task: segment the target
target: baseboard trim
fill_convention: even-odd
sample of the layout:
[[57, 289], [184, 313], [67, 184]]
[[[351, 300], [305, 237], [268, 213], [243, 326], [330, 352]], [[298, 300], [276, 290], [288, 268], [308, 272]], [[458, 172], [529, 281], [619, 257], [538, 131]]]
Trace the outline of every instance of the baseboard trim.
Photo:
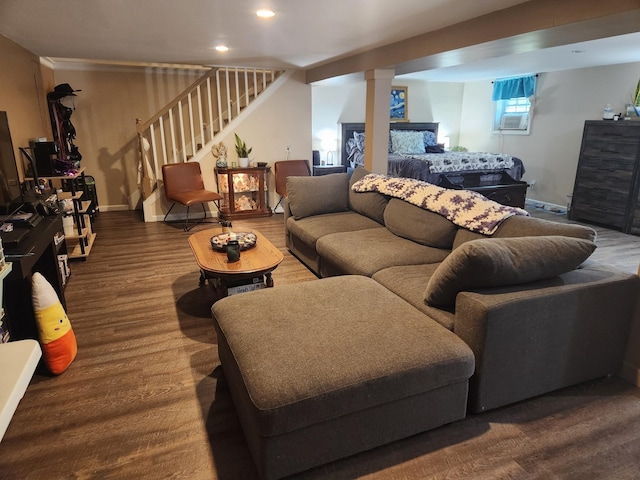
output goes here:
[[630, 364], [629, 362], [625, 361], [620, 372], [619, 372], [618, 376], [627, 381], [633, 384], [637, 387], [640, 387], [640, 369], [634, 365]]
[[103, 212], [110, 211], [127, 211], [132, 209], [127, 205], [110, 205], [106, 206], [100, 205], [98, 210]]
[[567, 208], [568, 207], [547, 202], [540, 201], [535, 199], [527, 198], [525, 202], [525, 207], [544, 210], [554, 214], [563, 215], [567, 215]]

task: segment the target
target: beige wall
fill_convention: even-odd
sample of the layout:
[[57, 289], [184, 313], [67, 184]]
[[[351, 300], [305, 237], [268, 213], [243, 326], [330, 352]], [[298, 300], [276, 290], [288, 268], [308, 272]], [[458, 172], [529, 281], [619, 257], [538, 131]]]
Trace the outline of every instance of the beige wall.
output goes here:
[[[362, 80], [353, 79], [343, 85], [316, 85], [312, 87], [312, 115], [313, 149], [322, 150], [322, 138], [333, 133], [337, 142], [338, 158], [340, 158], [340, 147], [341, 123], [356, 122], [365, 122], [366, 104], [366, 83], [363, 76]], [[408, 87], [408, 117], [411, 122], [438, 122], [441, 134], [450, 136], [452, 142], [456, 142], [460, 131], [460, 123], [464, 83], [429, 82], [401, 79], [394, 79], [393, 85]]]
[[51, 130], [46, 107], [46, 86], [42, 83], [51, 77], [50, 70], [45, 69], [44, 75], [41, 74], [39, 58], [8, 39], [0, 35], [0, 91], [0, 110], [7, 112], [16, 157], [22, 176], [20, 157], [18, 147], [27, 147], [31, 139], [51, 135]]
[[[562, 206], [566, 205], [567, 195], [572, 193], [584, 122], [591, 119], [601, 119], [605, 105], [610, 104], [615, 112], [621, 112], [631, 97], [640, 76], [640, 63], [625, 64], [543, 73], [539, 75], [531, 135], [496, 135], [492, 133], [493, 104], [491, 100], [492, 80], [463, 83], [446, 83], [396, 79], [393, 84], [409, 86], [408, 116], [411, 122], [430, 121], [439, 122], [441, 135], [448, 134], [452, 146], [459, 145], [475, 151], [503, 152], [522, 158], [526, 169], [525, 180], [536, 182], [535, 188], [528, 191], [528, 198]], [[344, 85], [327, 86], [319, 85], [313, 86], [313, 118], [314, 148], [319, 148], [318, 132], [326, 130], [340, 132], [339, 122], [364, 122], [366, 85], [363, 79]]]
[[76, 97], [65, 97], [62, 101], [66, 106], [75, 107], [71, 120], [77, 132], [76, 143], [82, 156], [81, 165], [86, 168], [86, 174], [95, 177], [100, 209], [107, 210], [139, 208], [139, 197], [137, 187], [138, 164], [136, 118], [148, 119], [205, 72], [200, 70], [152, 68], [121, 68], [92, 66], [83, 68], [55, 68], [55, 84], [67, 83], [79, 91]]
[[[117, 70], [93, 67], [92, 69], [55, 69], [56, 83], [68, 83], [75, 89], [81, 89], [74, 101], [76, 109], [71, 119], [77, 131], [76, 143], [83, 156], [82, 163], [88, 174], [95, 177], [101, 210], [139, 208], [137, 185], [138, 157], [135, 118], [146, 120], [203, 74], [201, 70], [174, 70], [157, 68], [137, 69], [130, 68]], [[293, 77], [274, 97], [251, 114], [250, 118], [239, 124], [238, 133], [253, 149], [251, 160], [272, 162], [286, 158], [285, 144], [291, 145], [293, 158], [311, 158], [310, 130], [311, 114], [310, 87], [303, 83], [301, 73]], [[201, 163], [206, 186], [215, 190], [212, 155], [208, 155]], [[224, 141], [233, 157], [233, 131], [215, 141]], [[71, 101], [67, 98], [64, 104], [71, 105]]]
[[526, 170], [524, 179], [530, 182], [535, 181], [535, 188], [528, 191], [528, 198], [562, 206], [566, 205], [567, 195], [572, 193], [585, 120], [601, 120], [604, 107], [610, 103], [614, 112], [621, 112], [630, 99], [640, 76], [640, 63], [625, 64], [543, 73], [539, 74], [531, 135], [495, 135], [491, 133], [491, 121], [493, 114], [493, 105], [491, 99], [492, 85], [490, 81], [474, 82], [465, 84], [462, 110], [460, 143], [471, 150], [501, 152], [514, 155], [523, 159]]

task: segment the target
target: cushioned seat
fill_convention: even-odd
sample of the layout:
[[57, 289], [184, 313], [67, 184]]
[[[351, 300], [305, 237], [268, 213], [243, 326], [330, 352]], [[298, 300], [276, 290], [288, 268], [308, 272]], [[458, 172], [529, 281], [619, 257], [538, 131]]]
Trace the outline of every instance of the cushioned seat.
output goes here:
[[453, 311], [429, 306], [425, 301], [425, 292], [428, 281], [440, 264], [407, 265], [391, 267], [380, 270], [373, 274], [372, 278], [379, 283], [392, 292], [400, 296], [409, 303], [420, 311], [426, 314], [449, 330], [453, 330], [455, 318]]
[[465, 414], [468, 380], [474, 369], [474, 358], [468, 346], [453, 334], [368, 277], [344, 276], [290, 285], [224, 298], [212, 307], [218, 339], [220, 360], [249, 446], [260, 473], [265, 478], [279, 478], [463, 418]]
[[[219, 209], [218, 201], [224, 198], [220, 194], [205, 189], [199, 162], [181, 162], [183, 163], [166, 164], [162, 166], [163, 179], [166, 198], [173, 202], [171, 206], [165, 215], [164, 220], [167, 223], [167, 218], [174, 206], [178, 203], [188, 208], [184, 225], [184, 231], [190, 230], [193, 226], [206, 218], [206, 210], [204, 204], [207, 202], [214, 202]], [[189, 210], [191, 206], [199, 204], [202, 206], [204, 217], [200, 219], [189, 227]]]
[[393, 266], [435, 263], [440, 262], [445, 259], [450, 252], [449, 250], [425, 246], [397, 236], [386, 228], [378, 228], [351, 232], [344, 232], [322, 236], [316, 243], [316, 250], [322, 259], [320, 276], [329, 276], [341, 274], [353, 274], [370, 276], [379, 270]]

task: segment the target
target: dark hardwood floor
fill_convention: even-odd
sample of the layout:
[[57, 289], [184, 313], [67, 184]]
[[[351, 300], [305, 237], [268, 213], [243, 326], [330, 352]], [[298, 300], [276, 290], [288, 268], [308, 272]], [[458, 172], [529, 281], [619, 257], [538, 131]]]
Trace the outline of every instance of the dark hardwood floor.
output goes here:
[[[253, 479], [257, 477], [218, 361], [216, 338], [210, 315], [211, 296], [208, 287], [198, 287], [199, 273], [187, 242], [188, 232], [162, 223], [144, 223], [137, 212], [102, 212], [94, 222], [97, 238], [90, 256], [85, 262], [74, 262], [66, 294], [69, 315], [78, 341], [78, 357], [66, 372], [56, 378], [38, 371], [22, 400], [0, 446], [0, 479]], [[640, 390], [615, 376], [580, 385], [485, 413], [297, 475], [299, 479], [351, 478], [394, 479], [456, 478], [611, 479], [640, 479]], [[285, 250], [281, 214], [268, 218], [233, 222], [236, 228], [258, 229], [284, 252], [285, 260], [273, 273], [276, 286], [316, 279], [313, 275]], [[599, 246], [594, 257], [636, 273], [640, 257], [640, 238], [599, 229]], [[565, 218], [535, 211], [534, 214], [561, 221]], [[200, 224], [194, 231], [209, 227]]]

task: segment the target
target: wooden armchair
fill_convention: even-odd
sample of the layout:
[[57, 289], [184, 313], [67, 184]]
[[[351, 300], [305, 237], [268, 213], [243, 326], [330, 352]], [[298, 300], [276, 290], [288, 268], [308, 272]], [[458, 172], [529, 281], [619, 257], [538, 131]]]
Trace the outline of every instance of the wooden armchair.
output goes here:
[[308, 160], [288, 160], [286, 161], [279, 161], [274, 163], [275, 188], [276, 192], [280, 195], [280, 199], [274, 208], [274, 211], [287, 195], [286, 188], [286, 178], [289, 176], [310, 176], [311, 172], [309, 162]]
[[[204, 202], [214, 202], [219, 210], [219, 201], [223, 198], [220, 194], [205, 189], [199, 162], [185, 162], [183, 163], [166, 164], [162, 166], [162, 171], [166, 198], [173, 202], [163, 219], [167, 224], [167, 217], [177, 202], [178, 203], [187, 207], [187, 213], [184, 225], [184, 230], [188, 231], [207, 217]], [[189, 226], [189, 207], [196, 204], [201, 204], [205, 216]]]

